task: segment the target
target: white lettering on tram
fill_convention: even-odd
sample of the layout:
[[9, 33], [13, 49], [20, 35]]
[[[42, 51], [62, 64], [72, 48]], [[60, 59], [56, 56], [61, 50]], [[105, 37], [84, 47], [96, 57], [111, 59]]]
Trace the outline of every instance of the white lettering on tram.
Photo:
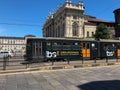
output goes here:
[[56, 57], [56, 52], [54, 52], [46, 51], [46, 57], [49, 58]]
[[106, 52], [107, 56], [113, 56], [115, 54], [111, 51], [112, 52], [107, 51]]

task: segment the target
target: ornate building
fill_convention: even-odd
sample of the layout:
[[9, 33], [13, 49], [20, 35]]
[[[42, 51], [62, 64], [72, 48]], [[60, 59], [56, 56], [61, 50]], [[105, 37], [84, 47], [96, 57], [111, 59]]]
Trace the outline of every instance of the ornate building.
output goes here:
[[50, 15], [46, 21], [43, 27], [43, 36], [46, 37], [78, 37], [82, 38], [83, 36], [83, 27], [85, 20], [83, 12], [84, 14], [84, 7], [83, 3], [74, 4], [70, 1], [67, 1], [63, 4], [65, 5], [60, 6], [60, 8], [55, 12]]
[[94, 34], [96, 30], [96, 27], [101, 23], [103, 23], [108, 26], [111, 33], [112, 34], [111, 37], [112, 39], [115, 35], [114, 31], [114, 22], [111, 22], [103, 20], [98, 19], [95, 17], [87, 15], [84, 14], [84, 5], [82, 1], [83, 0], [77, 0], [80, 1], [76, 4], [75, 4], [70, 1], [66, 0], [64, 4], [59, 7], [57, 11], [51, 13], [47, 18], [43, 26], [43, 37], [64, 37], [81, 38], [92, 37]]

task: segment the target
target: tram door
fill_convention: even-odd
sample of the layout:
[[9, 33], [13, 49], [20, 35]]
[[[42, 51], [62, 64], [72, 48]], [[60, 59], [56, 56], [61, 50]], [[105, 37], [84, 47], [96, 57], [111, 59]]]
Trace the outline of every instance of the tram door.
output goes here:
[[43, 58], [43, 53], [41, 52], [43, 52], [42, 48], [43, 44], [42, 46], [42, 41], [34, 41], [32, 44], [32, 59], [39, 60], [41, 60], [42, 62]]
[[83, 58], [85, 58], [88, 59], [86, 58], [90, 59], [90, 53], [91, 55], [90, 50], [90, 43], [88, 42], [84, 42], [80, 43], [83, 45], [81, 46], [82, 54]]
[[117, 57], [120, 57], [120, 49], [118, 49], [117, 52]]
[[120, 57], [120, 44], [118, 42], [117, 47], [117, 57]]
[[35, 42], [35, 48], [34, 46], [35, 50], [34, 48], [35, 52], [34, 50], [35, 56], [39, 58], [42, 54], [42, 42], [38, 41], [40, 42]]

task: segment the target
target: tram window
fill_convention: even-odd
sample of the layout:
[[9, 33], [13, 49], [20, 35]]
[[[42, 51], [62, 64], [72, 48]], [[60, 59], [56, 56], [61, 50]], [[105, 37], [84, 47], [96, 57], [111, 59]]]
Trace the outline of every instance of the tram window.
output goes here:
[[117, 44], [118, 49], [120, 49], [120, 44]]
[[90, 47], [89, 43], [87, 43], [87, 49], [91, 48]]
[[108, 50], [108, 44], [104, 44], [103, 48], [105, 51]]
[[105, 47], [109, 46], [107, 45], [109, 44], [104, 44]]
[[63, 45], [72, 45], [72, 43], [63, 43]]
[[54, 45], [58, 45], [55, 41], [53, 44]]
[[36, 41], [36, 45], [35, 43], [36, 47], [39, 47], [39, 45]]
[[115, 47], [115, 44], [112, 44], [112, 47]]
[[72, 44], [74, 45], [80, 45], [76, 42], [74, 43]]
[[109, 45], [107, 47], [109, 51], [112, 47], [112, 45]]
[[27, 47], [30, 47], [31, 45], [31, 43], [27, 43]]
[[89, 49], [90, 48], [90, 44], [88, 43], [83, 43], [83, 48], [85, 49]]
[[40, 43], [38, 42], [36, 42], [36, 47], [40, 47]]
[[116, 49], [116, 45], [114, 44], [112, 44], [113, 51], [114, 50]]
[[103, 47], [105, 51], [114, 50], [116, 49], [115, 44], [104, 44], [104, 47]]
[[39, 48], [42, 47], [42, 42], [38, 42], [37, 44]]
[[53, 45], [61, 45], [61, 43], [59, 42], [54, 42]]
[[35, 46], [35, 42], [33, 42], [32, 45]]
[[47, 42], [47, 46], [50, 46], [52, 44], [49, 42]]
[[86, 49], [86, 45], [87, 44], [83, 43], [83, 48]]

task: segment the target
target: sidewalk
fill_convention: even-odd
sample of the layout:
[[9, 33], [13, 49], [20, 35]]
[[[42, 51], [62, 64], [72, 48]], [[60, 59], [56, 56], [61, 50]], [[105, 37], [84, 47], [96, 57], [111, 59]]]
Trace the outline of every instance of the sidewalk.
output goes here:
[[120, 67], [119, 65], [115, 65], [113, 66], [100, 67], [90, 68], [80, 68], [74, 69], [60, 70], [48, 71], [40, 72], [42, 71], [31, 72], [23, 73], [25, 72], [10, 74], [4, 74], [0, 75], [0, 90], [120, 90]]

